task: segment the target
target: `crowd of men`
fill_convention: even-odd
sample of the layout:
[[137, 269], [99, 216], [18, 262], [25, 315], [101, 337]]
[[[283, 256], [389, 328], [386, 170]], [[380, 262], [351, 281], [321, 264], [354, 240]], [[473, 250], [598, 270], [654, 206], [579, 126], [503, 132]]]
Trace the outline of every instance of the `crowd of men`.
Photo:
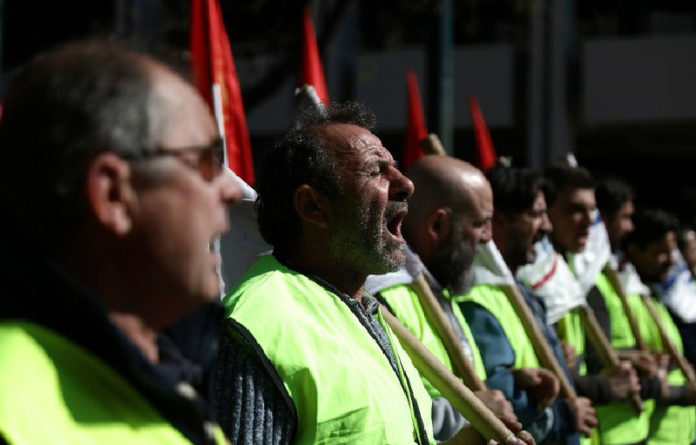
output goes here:
[[[598, 181], [581, 167], [559, 166], [542, 171], [499, 165], [484, 173], [465, 161], [442, 155], [424, 156], [403, 173], [374, 132], [375, 115], [356, 102], [306, 110], [299, 126], [287, 132], [264, 157], [257, 175], [255, 209], [259, 232], [271, 250], [258, 255], [220, 302], [220, 255], [215, 246], [223, 232], [240, 230], [228, 213], [243, 198], [239, 180], [224, 166], [224, 145], [207, 105], [184, 79], [154, 59], [104, 42], [80, 42], [43, 54], [13, 75], [5, 90], [0, 128], [2, 191], [2, 275], [5, 291], [0, 306], [0, 444], [64, 443], [377, 444], [487, 443], [484, 428], [462, 413], [448, 389], [429, 377], [387, 318], [392, 313], [447, 370], [465, 382], [478, 381], [473, 393], [512, 435], [498, 440], [510, 444], [693, 444], [696, 437], [696, 380], [688, 359], [694, 359], [694, 320], [684, 312], [695, 305], [685, 287], [673, 293], [674, 271], [683, 257], [686, 274], [696, 270], [696, 235], [661, 209], [637, 208], [634, 189], [618, 179]], [[435, 301], [430, 307], [422, 295], [431, 293]]]

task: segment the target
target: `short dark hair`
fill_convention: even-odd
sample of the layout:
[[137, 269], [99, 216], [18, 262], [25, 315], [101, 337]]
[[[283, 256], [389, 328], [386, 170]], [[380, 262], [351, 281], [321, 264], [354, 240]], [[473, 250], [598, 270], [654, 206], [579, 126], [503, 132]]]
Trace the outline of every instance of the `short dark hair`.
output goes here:
[[145, 57], [116, 45], [97, 41], [73, 43], [39, 56], [11, 76], [3, 102], [4, 111], [0, 124], [0, 143], [5, 154], [0, 172], [6, 185], [0, 193], [2, 204], [10, 212], [10, 224], [43, 238], [40, 243], [50, 248], [64, 242], [84, 218], [87, 210], [83, 190], [84, 174], [89, 161], [99, 153], [107, 150], [126, 153], [154, 145], [155, 137], [151, 103], [151, 78], [143, 62]]
[[624, 246], [635, 244], [642, 249], [652, 242], [660, 240], [669, 232], [676, 232], [679, 226], [679, 221], [674, 215], [661, 209], [652, 208], [641, 209], [634, 215], [634, 231], [627, 235], [624, 241]]
[[353, 124], [372, 131], [375, 123], [374, 114], [359, 102], [333, 103], [328, 110], [309, 108], [303, 111], [302, 120], [303, 126], [282, 136], [273, 147], [264, 156], [257, 177], [256, 186], [258, 194], [256, 205], [259, 228], [264, 239], [281, 255], [293, 248], [300, 234], [300, 220], [293, 207], [293, 193], [298, 186], [306, 183], [333, 200], [341, 195], [336, 166], [329, 157], [316, 135], [317, 128], [326, 125], [342, 123]]
[[498, 164], [486, 172], [486, 176], [490, 183], [493, 193], [494, 205], [495, 211], [507, 214], [513, 214], [522, 212], [532, 207], [537, 193], [542, 190], [543, 182], [543, 178], [540, 173], [529, 168], [509, 167]]
[[544, 172], [545, 179], [543, 189], [548, 206], [553, 206], [559, 194], [564, 188], [569, 187], [575, 189], [595, 189], [595, 182], [589, 171], [581, 167], [557, 166], [547, 168]]
[[635, 200], [635, 193], [633, 188], [626, 182], [617, 178], [608, 178], [598, 182], [595, 191], [596, 203], [599, 210], [605, 218], [613, 218], [616, 213], [624, 203]]

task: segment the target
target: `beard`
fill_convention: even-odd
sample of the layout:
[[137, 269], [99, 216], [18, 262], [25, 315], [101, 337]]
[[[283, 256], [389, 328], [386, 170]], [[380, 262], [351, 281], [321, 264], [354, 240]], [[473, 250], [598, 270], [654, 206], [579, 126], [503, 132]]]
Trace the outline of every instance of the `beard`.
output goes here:
[[474, 272], [472, 267], [476, 251], [474, 246], [469, 242], [463, 239], [461, 232], [454, 230], [448, 239], [442, 243], [442, 247], [437, 249], [429, 269], [432, 274], [442, 286], [448, 288], [453, 295], [462, 295], [467, 293], [474, 283]]
[[336, 258], [350, 270], [366, 274], [383, 274], [396, 271], [403, 266], [405, 259], [405, 241], [394, 239], [386, 225], [395, 215], [407, 208], [406, 202], [389, 201], [382, 218], [379, 210], [375, 206], [366, 208], [356, 203], [344, 207], [347, 211], [338, 213], [344, 216], [341, 220], [336, 222], [332, 240], [329, 245], [329, 253], [332, 258]]

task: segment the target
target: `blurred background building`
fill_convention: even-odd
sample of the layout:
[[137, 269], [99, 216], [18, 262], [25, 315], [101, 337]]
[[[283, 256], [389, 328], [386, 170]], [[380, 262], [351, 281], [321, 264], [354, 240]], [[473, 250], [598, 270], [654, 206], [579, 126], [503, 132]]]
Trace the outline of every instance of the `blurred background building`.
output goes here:
[[[513, 156], [514, 164], [545, 167], [572, 151], [580, 163], [599, 175], [615, 174], [635, 184], [643, 201], [664, 206], [693, 221], [696, 211], [696, 2], [668, 0], [312, 0], [311, 4], [330, 95], [333, 100], [360, 99], [377, 112], [379, 135], [397, 158], [401, 155], [406, 119], [406, 70], [413, 69], [418, 76], [429, 129], [439, 134], [449, 152], [465, 160], [474, 159], [474, 140], [468, 108], [468, 97], [478, 97], [498, 155]], [[6, 74], [40, 51], [70, 39], [95, 36], [125, 41], [179, 66], [183, 73], [188, 69], [188, 0], [0, 0], [0, 73]], [[256, 160], [285, 126], [290, 112], [298, 71], [302, 1], [220, 0], [238, 71]]]

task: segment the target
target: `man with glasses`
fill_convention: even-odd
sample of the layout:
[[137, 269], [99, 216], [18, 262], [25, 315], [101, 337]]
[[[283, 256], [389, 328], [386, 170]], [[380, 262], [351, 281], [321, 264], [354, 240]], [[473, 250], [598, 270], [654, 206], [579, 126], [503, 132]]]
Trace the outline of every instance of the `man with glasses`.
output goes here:
[[[218, 336], [212, 322], [221, 315], [212, 304], [219, 296], [218, 257], [210, 246], [228, 228], [227, 207], [240, 199], [239, 188], [224, 169], [216, 127], [207, 107], [191, 86], [169, 69], [147, 57], [111, 45], [93, 42], [70, 45], [39, 57], [13, 77], [2, 100], [4, 111], [0, 126], [2, 192], [2, 268], [3, 298], [0, 304], [0, 443], [224, 443], [224, 437], [206, 410], [207, 372], [199, 361], [207, 362], [211, 356], [209, 339]], [[187, 335], [166, 329], [186, 321]]]

